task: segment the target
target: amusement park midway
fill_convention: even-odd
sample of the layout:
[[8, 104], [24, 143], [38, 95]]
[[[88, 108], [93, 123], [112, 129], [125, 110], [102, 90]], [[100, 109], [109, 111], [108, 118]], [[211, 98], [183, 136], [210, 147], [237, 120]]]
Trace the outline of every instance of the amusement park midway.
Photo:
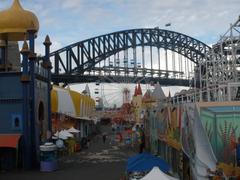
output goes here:
[[108, 129], [105, 131], [109, 132], [107, 139], [104, 144], [101, 136], [96, 136], [91, 139], [90, 147], [78, 153], [75, 153], [71, 155], [66, 157], [62, 157], [59, 161], [59, 166], [58, 170], [51, 173], [43, 173], [37, 170], [16, 172], [17, 171], [9, 172], [5, 172], [0, 174], [0, 179], [12, 180], [19, 179], [31, 180], [32, 179], [40, 180], [45, 179], [70, 179], [74, 180], [83, 179], [89, 180], [102, 179], [107, 179], [112, 180], [119, 179], [123, 176], [127, 159], [135, 153], [133, 151], [125, 147], [121, 143], [109, 144], [112, 137], [111, 129], [110, 131]]
[[187, 0], [183, 2], [156, 0], [100, 0], [57, 0], [53, 1], [41, 0], [2, 0], [0, 10], [0, 180], [56, 179], [61, 180], [70, 179], [97, 180], [206, 180], [213, 179], [240, 180], [240, 175], [240, 2], [233, 0], [215, 0], [209, 1]]

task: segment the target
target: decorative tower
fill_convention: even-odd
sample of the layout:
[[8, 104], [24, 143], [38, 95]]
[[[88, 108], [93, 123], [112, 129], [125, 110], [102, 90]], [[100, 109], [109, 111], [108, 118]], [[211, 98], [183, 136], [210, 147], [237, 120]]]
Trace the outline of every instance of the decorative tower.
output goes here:
[[134, 95], [132, 99], [132, 103], [134, 107], [135, 111], [134, 109], [135, 113], [134, 111], [135, 115], [134, 113], [135, 121], [137, 123], [141, 123], [141, 119], [142, 103], [142, 91], [140, 83], [138, 83], [138, 84], [135, 88], [135, 90]]
[[22, 41], [25, 39], [29, 39], [29, 36], [27, 34], [27, 30], [29, 29], [33, 29], [37, 32], [39, 28], [39, 23], [37, 18], [32, 12], [24, 10], [20, 4], [18, 0], [15, 0], [11, 7], [8, 9], [0, 12], [0, 39], [2, 40], [1, 47], [1, 53], [0, 70], [3, 71], [10, 71], [15, 69], [14, 67], [18, 67], [17, 70], [21, 71], [20, 70], [20, 63], [19, 52], [18, 48], [17, 41]]
[[124, 88], [123, 93], [123, 104], [129, 104], [130, 102], [130, 90], [128, 88]]
[[[39, 23], [37, 17], [31, 12], [23, 9], [19, 1], [20, 0], [14, 0], [12, 6], [8, 9], [0, 12], [0, 80], [1, 84], [0, 97], [0, 138], [4, 134], [15, 140], [17, 150], [23, 153], [16, 157], [23, 157], [17, 161], [26, 169], [30, 168], [39, 163], [39, 146], [42, 142], [47, 140], [47, 131], [51, 131], [50, 92], [51, 86], [50, 84], [51, 76], [50, 72], [51, 68], [51, 64], [49, 60], [49, 55], [51, 42], [47, 35], [45, 42], [44, 41], [46, 56], [41, 60], [36, 59], [35, 46], [35, 40], [39, 27]], [[18, 48], [18, 41], [24, 41], [21, 53]], [[20, 59], [20, 52], [22, 56]]]
[[142, 96], [142, 91], [140, 83], [138, 83], [137, 91], [137, 95], [140, 96]]

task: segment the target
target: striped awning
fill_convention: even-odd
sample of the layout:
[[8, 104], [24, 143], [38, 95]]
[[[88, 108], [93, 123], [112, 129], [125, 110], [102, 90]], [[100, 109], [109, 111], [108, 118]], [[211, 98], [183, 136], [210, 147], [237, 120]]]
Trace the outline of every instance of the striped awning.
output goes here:
[[[78, 109], [76, 106], [75, 108], [74, 100], [75, 98], [71, 96], [71, 94], [70, 90], [61, 88], [54, 86], [51, 93], [51, 100], [52, 106], [51, 108], [52, 112], [57, 113], [55, 112], [60, 113], [75, 117], [77, 114], [76, 109]], [[80, 111], [80, 107], [79, 106], [79, 111]]]
[[95, 107], [95, 103], [93, 99], [90, 97], [86, 95], [81, 94], [75, 91], [73, 91], [68, 88], [62, 88], [57, 86], [53, 86], [53, 88], [51, 92], [51, 107], [52, 113], [59, 113], [64, 114], [71, 117], [80, 119], [78, 118], [85, 116], [89, 116], [88, 111], [89, 111]]

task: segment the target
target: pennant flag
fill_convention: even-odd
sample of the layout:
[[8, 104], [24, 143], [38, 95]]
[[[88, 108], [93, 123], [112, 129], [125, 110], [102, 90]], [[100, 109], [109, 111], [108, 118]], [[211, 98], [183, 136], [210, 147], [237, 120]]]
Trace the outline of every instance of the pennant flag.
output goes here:
[[164, 25], [167, 27], [172, 25], [170, 24], [172, 23], [168, 23]]

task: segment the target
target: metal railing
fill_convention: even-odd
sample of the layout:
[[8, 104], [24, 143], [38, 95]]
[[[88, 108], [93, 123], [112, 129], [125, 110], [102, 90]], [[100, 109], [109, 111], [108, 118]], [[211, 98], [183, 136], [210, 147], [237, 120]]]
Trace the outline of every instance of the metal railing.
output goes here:
[[49, 73], [47, 69], [43, 68], [42, 65], [38, 64], [35, 64], [35, 74], [39, 75], [43, 77], [48, 78], [48, 74], [49, 76], [48, 72]]
[[191, 102], [213, 102], [232, 101], [240, 101], [240, 82], [229, 82], [231, 83], [224, 84], [220, 84], [216, 86], [200, 89], [191, 89], [182, 93], [177, 94], [173, 97], [171, 97], [168, 101], [172, 103], [173, 104], [181, 104]]

